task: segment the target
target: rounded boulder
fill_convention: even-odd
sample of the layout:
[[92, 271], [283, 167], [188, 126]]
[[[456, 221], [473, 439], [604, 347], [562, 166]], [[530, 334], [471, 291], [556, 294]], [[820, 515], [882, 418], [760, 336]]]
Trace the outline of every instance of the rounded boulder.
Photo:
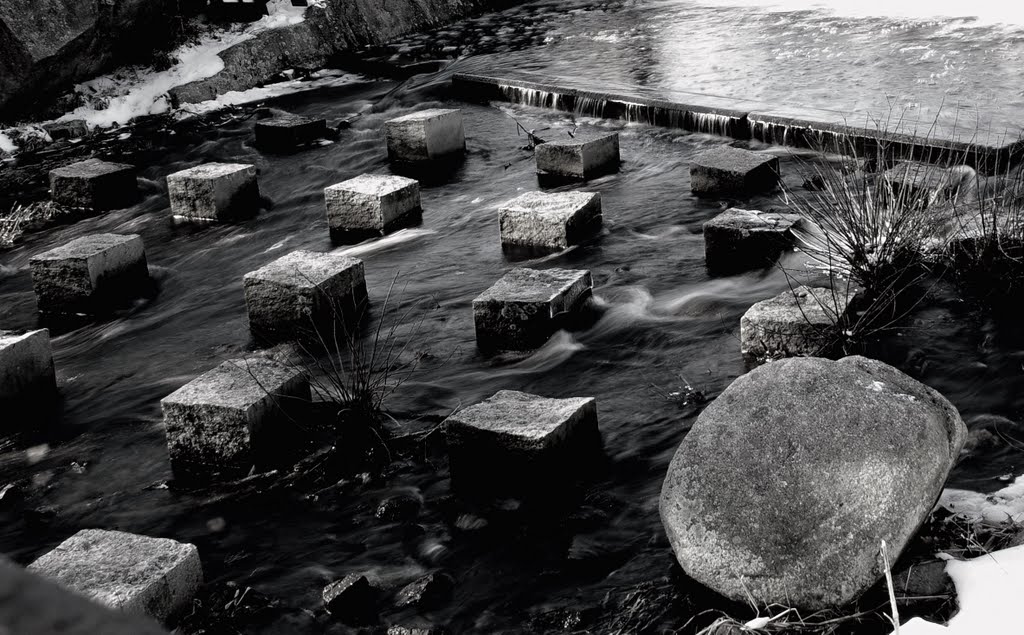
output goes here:
[[884, 363], [856, 356], [834, 361], [821, 358], [794, 358], [768, 363], [737, 379], [703, 412], [678, 449], [670, 465], [660, 497], [660, 516], [678, 562], [691, 577], [729, 598], [814, 609], [843, 605], [855, 599], [884, 574], [879, 545], [885, 541], [890, 562], [895, 562], [934, 505], [966, 439], [967, 429], [955, 408], [937, 392]]

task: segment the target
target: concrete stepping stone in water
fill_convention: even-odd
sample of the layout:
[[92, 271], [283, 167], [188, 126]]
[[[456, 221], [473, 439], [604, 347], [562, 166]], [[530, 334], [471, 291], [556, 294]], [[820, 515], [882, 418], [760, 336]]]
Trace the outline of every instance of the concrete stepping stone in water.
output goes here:
[[504, 247], [520, 247], [556, 250], [577, 244], [598, 230], [602, 222], [601, 197], [599, 193], [587, 192], [563, 192], [557, 193], [527, 192], [503, 205], [499, 211], [499, 219], [501, 240]]
[[167, 631], [150, 618], [131, 615], [103, 606], [40, 575], [29, 572], [0, 555], [0, 597], [4, 598], [0, 605], [0, 632], [9, 634], [84, 635], [167, 635]]
[[208, 163], [174, 173], [167, 177], [168, 191], [172, 215], [179, 220], [213, 222], [237, 220], [255, 215], [260, 207], [260, 196], [255, 167], [247, 164], [225, 163]]
[[399, 228], [419, 223], [422, 218], [419, 183], [415, 180], [399, 176], [364, 174], [324, 189], [326, 213], [332, 240], [339, 243], [354, 243], [370, 237], [383, 235]]
[[799, 226], [802, 221], [800, 215], [731, 208], [703, 224], [706, 265], [712, 274], [728, 274], [771, 266], [793, 243], [792, 229]]
[[618, 132], [600, 136], [585, 136], [577, 134], [575, 138], [545, 142], [535, 147], [536, 168], [542, 177], [552, 177], [563, 179], [585, 180], [618, 171], [620, 163], [619, 138]]
[[317, 343], [322, 336], [324, 341], [334, 343], [334, 333], [354, 324], [360, 319], [368, 302], [363, 263], [359, 260], [339, 253], [322, 253], [299, 250], [288, 254], [244, 276], [244, 285], [250, 328], [254, 335], [266, 341], [275, 341], [302, 338]]
[[453, 486], [463, 492], [482, 493], [497, 497], [512, 495], [527, 495], [562, 490], [573, 477], [568, 471], [577, 471], [586, 460], [586, 453], [601, 447], [595, 398], [548, 398], [517, 391], [502, 390], [486, 400], [457, 412], [446, 419], [443, 425], [448, 446]]
[[833, 351], [849, 318], [850, 306], [854, 297], [853, 292], [816, 287], [799, 286], [784, 292], [773, 298], [756, 303], [742, 316], [740, 324], [741, 354], [754, 361], [806, 355], [826, 356]]
[[949, 168], [918, 162], [904, 161], [885, 171], [882, 176], [890, 185], [893, 196], [904, 203], [924, 207], [953, 198], [962, 189], [974, 184], [976, 177], [975, 170], [966, 166], [959, 166], [955, 168]]
[[76, 139], [88, 136], [89, 130], [86, 121], [81, 119], [73, 119], [75, 120], [62, 121], [43, 124], [42, 127], [51, 138], [55, 141], [65, 139]]
[[97, 234], [78, 238], [66, 244], [30, 258], [33, 284], [39, 310], [45, 313], [102, 313], [145, 292], [150, 284], [147, 262], [142, 239], [139, 235]]
[[[0, 329], [0, 411], [10, 414], [13, 409], [17, 413], [24, 406], [39, 398], [51, 397], [56, 391], [55, 375], [49, 333], [47, 328], [25, 332], [5, 331]], [[0, 435], [11, 430], [0, 429]]]
[[163, 621], [190, 604], [203, 579], [202, 567], [196, 546], [164, 538], [157, 538], [117, 531], [85, 529], [72, 536], [28, 566], [27, 570], [50, 579], [101, 604], [131, 614], [144, 615]]
[[176, 476], [202, 479], [220, 477], [233, 478], [247, 475], [253, 466], [267, 458], [279, 458], [279, 450], [287, 445], [310, 400], [310, 387], [303, 369], [262, 357], [227, 360], [161, 400], [170, 460]]
[[389, 160], [402, 163], [419, 163], [458, 157], [465, 152], [465, 138], [462, 111], [455, 109], [430, 109], [413, 113], [387, 121], [384, 126]]
[[127, 164], [107, 162], [96, 158], [92, 158], [49, 171], [49, 181], [52, 199], [60, 205], [75, 208], [86, 208], [98, 211], [123, 208], [134, 204], [139, 198], [135, 167]]
[[592, 293], [592, 278], [589, 271], [560, 269], [537, 270], [525, 268], [518, 268], [512, 270], [473, 301], [475, 327], [478, 346], [488, 352], [504, 350], [513, 351], [529, 350], [540, 347], [573, 314], [579, 312]]
[[704, 152], [693, 159], [690, 168], [691, 190], [696, 193], [721, 194], [751, 194], [770, 190], [775, 188], [779, 180], [779, 159], [774, 156], [728, 146], [720, 146]]
[[312, 119], [295, 115], [279, 115], [270, 119], [258, 121], [254, 127], [255, 144], [261, 149], [273, 152], [289, 152], [327, 136], [328, 132], [326, 120], [322, 118]]

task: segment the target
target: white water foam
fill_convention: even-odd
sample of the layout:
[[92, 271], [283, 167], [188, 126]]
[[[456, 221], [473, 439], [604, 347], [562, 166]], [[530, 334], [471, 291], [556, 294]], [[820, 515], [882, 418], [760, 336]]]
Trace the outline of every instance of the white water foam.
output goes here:
[[229, 107], [317, 89], [337, 87], [365, 81], [361, 76], [345, 73], [339, 70], [326, 69], [314, 73], [307, 79], [284, 81], [242, 91], [230, 91], [214, 99], [194, 104], [183, 104], [177, 112], [179, 118], [205, 114]]

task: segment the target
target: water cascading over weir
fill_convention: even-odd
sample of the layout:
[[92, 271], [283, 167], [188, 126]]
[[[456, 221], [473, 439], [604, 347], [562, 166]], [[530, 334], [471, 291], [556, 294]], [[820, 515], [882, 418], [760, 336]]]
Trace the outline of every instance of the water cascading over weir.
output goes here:
[[621, 120], [695, 132], [853, 156], [884, 156], [891, 160], [910, 159], [939, 164], [966, 164], [985, 174], [1003, 173], [1021, 162], [1024, 143], [1017, 141], [1003, 145], [981, 144], [975, 136], [955, 134], [941, 135], [932, 130], [925, 134], [916, 134], [916, 130], [882, 124], [861, 126], [849, 125], [840, 114], [822, 111], [822, 121], [793, 115], [785, 111], [774, 112], [744, 100], [694, 94], [692, 104], [668, 99], [645, 88], [630, 89], [630, 94], [606, 92], [540, 81], [522, 74], [495, 76], [459, 73], [452, 77], [452, 90], [462, 100], [477, 102], [502, 101], [540, 108], [554, 109], [582, 116]]

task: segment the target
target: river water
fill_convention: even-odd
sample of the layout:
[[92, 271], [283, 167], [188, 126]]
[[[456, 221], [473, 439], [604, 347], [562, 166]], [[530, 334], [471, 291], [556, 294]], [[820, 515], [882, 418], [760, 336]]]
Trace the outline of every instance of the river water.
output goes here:
[[[379, 126], [414, 109], [447, 104], [450, 73], [491, 68], [496, 60], [513, 69], [563, 74], [598, 85], [633, 83], [826, 107], [876, 107], [892, 92], [913, 86], [912, 102], [925, 112], [943, 97], [984, 100], [993, 122], [1010, 127], [1024, 80], [1007, 71], [1024, 49], [1014, 28], [965, 20], [841, 16], [819, 9], [774, 13], [738, 2], [728, 8], [680, 2], [530, 4], [408, 40], [380, 53], [416, 60], [453, 45], [463, 58], [442, 72], [404, 82], [370, 81], [278, 100], [273, 107], [331, 121], [361, 110], [366, 113], [333, 143], [286, 156], [262, 154], [251, 145], [252, 119], [240, 118], [215, 126], [148, 129], [145, 143], [108, 147], [109, 157], [138, 163], [146, 197], [135, 206], [35, 235], [0, 255], [0, 325], [28, 329], [37, 323], [28, 265], [29, 256], [87, 233], [141, 233], [159, 293], [121, 316], [56, 335], [53, 342], [62, 402], [61, 425], [45, 441], [48, 452], [30, 452], [16, 439], [0, 447], [0, 484], [18, 481], [33, 509], [0, 509], [0, 551], [25, 564], [81, 528], [101, 526], [197, 543], [210, 583], [251, 586], [293, 608], [243, 632], [347, 632], [318, 616], [323, 585], [350, 572], [366, 572], [393, 586], [441, 566], [458, 580], [453, 602], [424, 616], [386, 609], [385, 622], [447, 625], [455, 632], [528, 632], [633, 628], [616, 609], [641, 584], [662, 580], [673, 562], [657, 516], [657, 497], [668, 461], [698, 412], [667, 397], [689, 383], [713, 398], [746, 369], [739, 355], [738, 319], [751, 304], [789, 288], [781, 270], [712, 279], [704, 269], [701, 223], [733, 204], [760, 209], [781, 206], [778, 194], [743, 200], [693, 197], [689, 189], [688, 161], [695, 153], [728, 140], [619, 122], [587, 120], [515, 105], [463, 105], [468, 142], [467, 160], [447, 179], [423, 186], [423, 226], [349, 249], [365, 262], [369, 292], [378, 309], [393, 278], [417, 328], [413, 349], [428, 354], [419, 370], [387, 403], [400, 422], [422, 431], [456, 408], [508, 388], [552, 396], [596, 396], [609, 466], [588, 491], [581, 521], [523, 534], [481, 530], [470, 511], [453, 515], [447, 471], [422, 457], [404, 458], [379, 479], [330, 491], [315, 502], [240, 505], [207, 492], [184, 492], [163, 486], [170, 477], [158, 400], [222, 360], [250, 351], [241, 276], [294, 249], [331, 250], [323, 209], [322, 188], [365, 172], [389, 172]], [[972, 427], [996, 428], [1006, 436], [959, 464], [950, 485], [989, 492], [1017, 468], [1017, 423], [1023, 402], [1020, 325], [992, 317], [939, 282], [927, 304], [873, 347], [875, 354], [939, 390], [955, 404]], [[588, 244], [541, 260], [512, 263], [498, 241], [497, 207], [521, 192], [538, 188], [532, 156], [514, 122], [554, 139], [575, 126], [621, 133], [622, 171], [586, 184], [603, 195], [605, 230]], [[602, 317], [585, 331], [558, 334], [542, 349], [524, 358], [485, 358], [475, 349], [471, 301], [515, 264], [591, 269]], [[255, 163], [269, 208], [242, 224], [197, 228], [171, 224], [164, 176], [208, 160]], [[374, 519], [377, 502], [394, 493], [414, 493], [426, 501], [416, 529]], [[799, 158], [785, 148], [754, 147], [780, 156], [787, 185], [800, 186]], [[686, 594], [664, 623], [678, 627], [706, 606]]]

